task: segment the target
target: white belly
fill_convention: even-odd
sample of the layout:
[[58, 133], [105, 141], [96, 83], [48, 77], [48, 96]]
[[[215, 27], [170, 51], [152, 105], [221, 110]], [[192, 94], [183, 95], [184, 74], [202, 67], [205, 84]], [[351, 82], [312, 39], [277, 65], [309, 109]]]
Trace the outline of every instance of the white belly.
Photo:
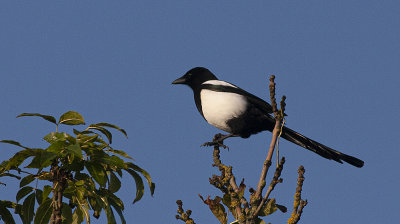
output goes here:
[[221, 92], [217, 92], [205, 89], [200, 91], [200, 96], [202, 104], [202, 111], [204, 116], [208, 123], [218, 128], [227, 132], [231, 131], [229, 127], [226, 122], [231, 119], [239, 116], [245, 112], [247, 106], [247, 102], [244, 96], [237, 94], [233, 93]]

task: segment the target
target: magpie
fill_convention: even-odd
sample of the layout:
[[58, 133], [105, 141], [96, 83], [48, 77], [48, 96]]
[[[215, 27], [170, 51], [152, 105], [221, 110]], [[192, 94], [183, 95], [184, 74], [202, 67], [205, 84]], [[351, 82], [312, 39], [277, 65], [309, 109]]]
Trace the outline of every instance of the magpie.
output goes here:
[[[230, 134], [222, 136], [219, 140], [236, 136], [244, 138], [248, 138], [252, 135], [266, 130], [272, 132], [276, 121], [272, 115], [272, 106], [260, 98], [228, 82], [220, 80], [210, 71], [203, 67], [195, 67], [188, 71], [181, 77], [172, 82], [172, 84], [183, 84], [188, 86], [193, 90], [195, 103], [198, 110], [204, 119], [210, 124]], [[325, 158], [336, 161], [340, 163], [346, 162], [357, 167], [361, 167], [365, 164], [362, 160], [337, 151], [284, 126], [282, 130], [281, 137], [308, 150], [312, 151]]]

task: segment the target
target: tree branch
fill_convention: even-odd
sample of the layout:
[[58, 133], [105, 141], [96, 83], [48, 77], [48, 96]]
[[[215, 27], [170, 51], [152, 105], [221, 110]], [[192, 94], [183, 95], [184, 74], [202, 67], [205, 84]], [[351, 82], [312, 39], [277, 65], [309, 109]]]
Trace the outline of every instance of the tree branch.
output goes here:
[[281, 128], [283, 117], [284, 116], [285, 102], [286, 97], [282, 97], [282, 100], [280, 104], [281, 106], [279, 113], [278, 111], [275, 96], [275, 83], [274, 81], [275, 77], [273, 74], [270, 78], [270, 83], [269, 85], [271, 102], [272, 110], [274, 113], [276, 122], [274, 128], [272, 132], [272, 138], [266, 159], [263, 164], [263, 167], [261, 173], [260, 178], [257, 185], [257, 189], [255, 193], [255, 203], [261, 199], [261, 197], [262, 191], [266, 184], [265, 178], [271, 165], [271, 161], [272, 157], [277, 141]]
[[288, 224], [295, 224], [299, 221], [303, 211], [303, 209], [307, 204], [308, 202], [301, 199], [301, 194], [304, 178], [304, 176], [305, 170], [303, 166], [300, 166], [298, 170], [298, 175], [296, 192], [294, 198], [295, 198], [293, 207], [293, 211], [288, 221]]
[[283, 180], [284, 179], [280, 178], [282, 170], [283, 170], [283, 166], [285, 162], [285, 157], [282, 157], [282, 158], [275, 171], [274, 177], [273, 178], [265, 195], [258, 206], [253, 215], [253, 217], [257, 217], [258, 214], [267, 201], [270, 194], [274, 189], [277, 184], [282, 182]]
[[185, 222], [185, 224], [195, 224], [194, 220], [191, 218], [190, 217], [190, 216], [192, 212], [191, 210], [187, 210], [186, 213], [183, 208], [183, 204], [181, 200], [177, 200], [176, 202], [178, 206], [178, 208], [177, 213], [180, 215], [176, 215], [176, 219], [177, 219], [181, 220]]

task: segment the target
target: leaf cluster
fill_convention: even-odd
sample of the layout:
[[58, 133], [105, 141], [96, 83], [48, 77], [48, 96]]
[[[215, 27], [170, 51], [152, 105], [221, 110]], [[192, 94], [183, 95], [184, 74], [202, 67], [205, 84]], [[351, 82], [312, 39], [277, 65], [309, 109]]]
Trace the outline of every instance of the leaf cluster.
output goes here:
[[[0, 218], [7, 223], [15, 223], [9, 210], [14, 209], [24, 224], [33, 222], [37, 224], [49, 223], [55, 204], [54, 199], [56, 191], [62, 191], [62, 196], [68, 203], [62, 202], [62, 223], [81, 223], [85, 221], [90, 224], [89, 211], [93, 211], [93, 217], [98, 218], [103, 210], [106, 214], [108, 223], [116, 223], [114, 211], [118, 214], [122, 223], [126, 223], [123, 214], [124, 204], [120, 198], [114, 194], [121, 188], [121, 179], [124, 171], [132, 177], [136, 184], [136, 194], [133, 200], [133, 204], [140, 200], [144, 194], [144, 182], [142, 176], [146, 181], [152, 195], [155, 187], [148, 172], [133, 163], [133, 159], [125, 152], [111, 147], [112, 137], [110, 129], [114, 129], [127, 136], [126, 131], [113, 124], [105, 123], [91, 124], [83, 130], [73, 129], [72, 133], [58, 132], [58, 125], [85, 125], [83, 116], [74, 111], [69, 111], [60, 116], [58, 121], [52, 116], [35, 113], [24, 113], [16, 117], [33, 116], [40, 117], [56, 125], [56, 132], [51, 132], [42, 138], [49, 144], [47, 148], [30, 148], [22, 145], [18, 142], [11, 140], [4, 140], [0, 142], [14, 145], [22, 148], [13, 157], [0, 163], [0, 176], [10, 176], [20, 180], [20, 187], [16, 195], [16, 203], [8, 201], [0, 201]], [[44, 182], [42, 189], [37, 186], [39, 181]], [[21, 166], [28, 163], [25, 167]]]

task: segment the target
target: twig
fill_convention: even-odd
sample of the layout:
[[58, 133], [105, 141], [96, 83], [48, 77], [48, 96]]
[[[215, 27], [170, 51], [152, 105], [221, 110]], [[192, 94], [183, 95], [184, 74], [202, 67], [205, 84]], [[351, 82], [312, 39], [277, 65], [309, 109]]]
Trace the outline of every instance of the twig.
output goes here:
[[275, 171], [275, 173], [273, 178], [265, 195], [258, 206], [253, 215], [253, 217], [257, 217], [258, 214], [264, 205], [267, 201], [270, 194], [274, 189], [277, 184], [282, 182], [283, 181], [282, 178], [280, 178], [282, 170], [283, 170], [283, 166], [285, 162], [285, 157], [282, 157], [282, 158]]
[[[239, 189], [236, 183], [234, 175], [232, 173], [232, 167], [228, 167], [223, 164], [222, 163], [220, 159], [220, 152], [219, 145], [214, 145], [213, 158], [214, 163], [213, 166], [217, 166], [221, 172], [221, 176], [220, 176], [213, 175], [213, 179], [210, 179], [210, 183], [212, 184], [218, 188], [225, 193], [229, 193], [229, 186], [231, 187], [232, 191], [236, 193], [234, 198], [232, 199], [240, 201], [243, 204], [248, 206], [248, 205], [247, 201], [243, 198], [239, 198], [238, 193], [239, 193]], [[235, 210], [238, 218], [242, 216], [242, 211], [241, 207], [239, 203], [237, 203], [235, 207]], [[219, 138], [218, 134], [214, 137], [213, 141], [214, 141]], [[223, 144], [223, 142], [220, 143]]]
[[185, 224], [195, 224], [194, 220], [191, 218], [190, 217], [190, 216], [192, 212], [191, 210], [187, 210], [186, 213], [183, 208], [183, 204], [181, 200], [177, 200], [176, 202], [178, 206], [178, 208], [177, 213], [180, 215], [175, 215], [176, 219], [181, 220], [185, 222]]
[[263, 168], [257, 185], [257, 189], [255, 193], [255, 200], [259, 200], [261, 197], [262, 191], [266, 184], [265, 179], [268, 172], [268, 170], [271, 165], [271, 161], [272, 157], [280, 130], [281, 130], [282, 120], [283, 116], [280, 114], [284, 115], [284, 110], [285, 102], [284, 104], [285, 97], [282, 97], [281, 107], [283, 104], [283, 106], [280, 111], [280, 113], [278, 112], [277, 107], [275, 96], [275, 84], [274, 80], [275, 76], [272, 75], [270, 78], [270, 86], [269, 84], [272, 109], [274, 113], [276, 122], [272, 134], [272, 138], [266, 159], [263, 164]]
[[293, 206], [293, 211], [288, 221], [288, 224], [295, 224], [299, 221], [303, 211], [303, 209], [307, 204], [308, 202], [301, 199], [301, 194], [304, 178], [304, 174], [305, 170], [303, 166], [300, 166], [298, 170], [298, 175], [296, 192], [294, 198], [295, 198]]

